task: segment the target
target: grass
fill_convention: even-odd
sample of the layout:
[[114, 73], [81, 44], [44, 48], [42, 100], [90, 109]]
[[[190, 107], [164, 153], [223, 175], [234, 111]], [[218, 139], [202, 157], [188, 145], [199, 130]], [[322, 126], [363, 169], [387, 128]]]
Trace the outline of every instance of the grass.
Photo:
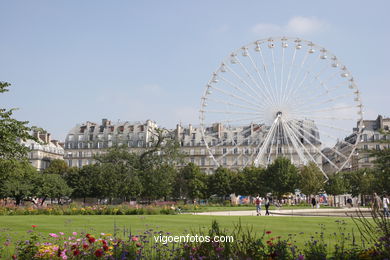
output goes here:
[[[23, 239], [27, 237], [27, 231], [31, 229], [31, 225], [37, 225], [36, 230], [44, 234], [63, 232], [70, 235], [72, 231], [81, 232], [87, 232], [92, 234], [105, 233], [114, 233], [114, 224], [118, 229], [117, 236], [123, 237], [123, 230], [127, 229], [134, 233], [138, 234], [149, 228], [166, 232], [170, 232], [175, 235], [184, 235], [193, 231], [196, 233], [200, 229], [209, 230], [212, 220], [217, 220], [222, 228], [233, 229], [235, 223], [241, 222], [243, 226], [253, 226], [253, 232], [255, 232], [260, 236], [266, 230], [272, 230], [272, 236], [280, 236], [287, 238], [288, 234], [299, 234], [296, 238], [298, 244], [302, 244], [317, 232], [321, 232], [320, 224], [325, 224], [325, 240], [330, 244], [334, 244], [335, 242], [331, 235], [335, 232], [339, 234], [337, 221], [341, 218], [328, 217], [288, 217], [244, 216], [240, 217], [232, 216], [208, 216], [186, 215], [165, 215], [131, 216], [100, 215], [84, 216], [85, 215], [67, 216], [28, 215], [30, 216], [0, 216], [0, 240], [4, 240], [7, 233], [11, 236], [13, 241], [16, 239]], [[342, 218], [345, 221], [346, 233], [354, 231], [358, 239], [357, 230], [354, 225], [352, 220], [348, 218]]]

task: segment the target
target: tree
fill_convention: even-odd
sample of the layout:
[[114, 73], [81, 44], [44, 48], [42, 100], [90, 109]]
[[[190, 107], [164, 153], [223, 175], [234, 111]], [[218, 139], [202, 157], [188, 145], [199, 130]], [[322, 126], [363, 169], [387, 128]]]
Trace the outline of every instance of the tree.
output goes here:
[[20, 205], [23, 200], [30, 200], [34, 193], [35, 188], [34, 183], [38, 175], [38, 171], [25, 160], [8, 160], [0, 159], [0, 193], [1, 197], [5, 198], [9, 197], [15, 199], [16, 205]]
[[353, 197], [360, 195], [358, 194], [365, 195], [369, 195], [373, 194], [376, 190], [375, 184], [376, 184], [374, 171], [371, 169], [360, 169], [356, 171], [346, 172], [344, 174], [345, 178], [347, 181], [347, 191], [352, 194]]
[[35, 197], [41, 198], [41, 206], [47, 198], [55, 198], [59, 200], [64, 197], [71, 196], [72, 190], [67, 184], [65, 180], [58, 174], [50, 174], [44, 173], [38, 175], [34, 181], [35, 187], [33, 193]]
[[179, 170], [176, 176], [174, 183], [174, 188], [173, 193], [174, 197], [179, 198], [189, 199], [193, 200], [199, 198], [205, 198], [207, 191], [207, 176], [202, 172], [198, 166], [192, 163], [188, 163], [187, 165]]
[[265, 182], [265, 186], [269, 187], [270, 191], [279, 198], [281, 198], [283, 194], [289, 193], [293, 193], [297, 187], [298, 179], [298, 169], [291, 163], [289, 159], [281, 157], [279, 157], [266, 169], [264, 178]]
[[302, 167], [299, 174], [299, 183], [298, 187], [304, 195], [313, 195], [317, 194], [324, 189], [325, 180], [324, 176], [321, 171], [314, 162], [310, 162], [309, 164]]
[[44, 170], [44, 173], [49, 174], [57, 174], [62, 176], [63, 175], [67, 172], [69, 167], [65, 161], [61, 159], [55, 159], [51, 161], [49, 167]]
[[67, 184], [72, 190], [71, 198], [83, 198], [85, 203], [86, 198], [89, 197], [97, 196], [96, 187], [97, 179], [101, 169], [96, 165], [86, 165], [79, 169], [75, 167], [69, 168], [64, 175], [64, 180], [65, 178]]
[[329, 176], [329, 179], [325, 185], [325, 187], [324, 187], [327, 194], [332, 195], [338, 195], [347, 193], [347, 181], [345, 178], [343, 173], [339, 173]]
[[389, 147], [384, 149], [378, 150], [372, 150], [370, 153], [371, 156], [375, 158], [374, 162], [375, 166], [375, 176], [376, 182], [375, 186], [376, 188], [376, 192], [379, 194], [390, 194], [390, 151]]
[[[28, 121], [19, 121], [12, 118], [13, 113], [16, 109], [15, 108], [8, 110], [4, 108], [0, 108], [0, 158], [7, 159], [18, 159], [26, 157], [29, 150], [29, 148], [18, 142], [18, 139], [25, 141], [30, 139], [39, 142], [36, 138], [30, 135], [30, 133], [33, 129], [33, 127], [27, 127]], [[0, 93], [8, 92], [9, 83], [0, 81]]]
[[237, 176], [238, 179], [233, 181], [235, 187], [235, 194], [256, 196], [258, 194], [265, 196], [267, 192], [271, 192], [265, 185], [264, 181], [265, 169], [260, 167], [245, 167]]
[[142, 196], [150, 201], [151, 200], [155, 200], [163, 198], [165, 199], [172, 194], [172, 191], [175, 177], [177, 173], [175, 168], [172, 165], [164, 164], [157, 167], [147, 169], [141, 172], [141, 178], [143, 189]]
[[232, 172], [228, 169], [227, 168], [219, 167], [215, 172], [209, 176], [208, 183], [208, 191], [209, 195], [216, 195], [220, 197], [224, 197], [231, 194], [233, 192], [232, 185], [233, 176]]

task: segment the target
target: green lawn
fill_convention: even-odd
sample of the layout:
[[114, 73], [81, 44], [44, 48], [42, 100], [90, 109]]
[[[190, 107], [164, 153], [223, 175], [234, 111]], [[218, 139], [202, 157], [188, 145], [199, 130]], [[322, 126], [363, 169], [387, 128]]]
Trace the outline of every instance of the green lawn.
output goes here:
[[114, 216], [116, 215], [102, 216], [97, 215], [89, 216], [82, 215], [72, 216], [58, 216], [36, 215], [31, 215], [27, 216], [0, 216], [1, 240], [9, 233], [13, 239], [24, 239], [27, 235], [26, 231], [31, 230], [31, 225], [37, 225], [36, 229], [44, 234], [62, 232], [69, 234], [74, 231], [81, 232], [87, 232], [92, 234], [107, 233], [114, 233], [114, 224], [118, 229], [117, 235], [123, 237], [125, 229], [130, 230], [134, 233], [140, 233], [149, 228], [166, 232], [170, 232], [177, 235], [184, 235], [191, 231], [196, 231], [200, 229], [208, 230], [213, 219], [218, 221], [223, 228], [233, 229], [233, 224], [238, 222], [241, 218], [241, 223], [245, 226], [253, 226], [253, 230], [260, 235], [266, 230], [272, 230], [272, 236], [281, 236], [286, 238], [290, 234], [299, 234], [296, 239], [298, 244], [302, 244], [305, 241], [309, 240], [310, 236], [321, 231], [320, 224], [325, 224], [325, 229], [326, 239], [330, 244], [334, 244], [334, 239], [330, 235], [338, 231], [338, 224], [335, 222], [340, 219], [346, 222], [346, 233], [351, 232], [353, 227], [356, 236], [358, 235], [355, 227], [351, 219], [347, 218], [321, 217], [285, 217], [247, 216], [243, 217], [229, 216], [208, 216], [186, 215], [160, 215], [126, 216]]

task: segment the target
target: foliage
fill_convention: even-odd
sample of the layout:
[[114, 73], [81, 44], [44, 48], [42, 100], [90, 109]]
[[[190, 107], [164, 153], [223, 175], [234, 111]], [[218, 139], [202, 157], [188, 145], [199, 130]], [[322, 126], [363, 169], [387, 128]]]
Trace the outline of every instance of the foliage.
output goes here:
[[352, 194], [352, 196], [365, 195], [373, 194], [376, 188], [375, 185], [375, 178], [374, 171], [371, 169], [358, 169], [360, 170], [349, 172], [345, 172], [344, 175], [344, 179], [346, 180], [348, 192]]
[[9, 160], [0, 159], [0, 195], [3, 199], [9, 197], [15, 199], [15, 202], [18, 206], [23, 200], [31, 198], [34, 194], [34, 190], [35, 186], [32, 185], [35, 179], [37, 179], [38, 174], [35, 168], [28, 163], [27, 161]]
[[209, 176], [208, 181], [208, 191], [209, 195], [216, 195], [220, 197], [224, 197], [231, 194], [233, 191], [232, 186], [233, 174], [229, 169], [221, 167], [219, 167], [215, 172], [215, 173]]
[[177, 198], [184, 198], [192, 200], [197, 199], [206, 198], [207, 190], [207, 175], [200, 170], [199, 166], [189, 162], [186, 166], [179, 170], [175, 178], [173, 196]]
[[169, 206], [155, 206], [157, 205], [141, 206], [117, 205], [116, 206], [108, 205], [83, 206], [73, 204], [69, 205], [51, 205], [47, 207], [27, 207], [5, 206], [0, 207], [0, 215], [10, 216], [17, 215], [170, 215], [178, 213]]
[[298, 187], [301, 191], [303, 194], [310, 195], [317, 194], [321, 191], [322, 191], [324, 187], [325, 179], [321, 171], [314, 162], [311, 162], [307, 165], [303, 166], [301, 170], [300, 169], [299, 179], [299, 183]]
[[51, 161], [49, 167], [44, 170], [44, 173], [49, 174], [57, 174], [62, 176], [63, 175], [67, 172], [69, 168], [67, 164], [64, 160], [59, 159], [55, 159]]
[[[17, 141], [20, 140], [33, 140], [38, 141], [35, 137], [31, 136], [29, 132], [33, 131], [33, 127], [27, 127], [28, 121], [19, 121], [11, 117], [16, 109], [15, 108], [8, 110], [4, 108], [0, 108], [0, 158], [5, 159], [17, 159], [26, 158], [29, 148]], [[0, 93], [8, 92], [9, 83], [0, 81]]]
[[271, 192], [279, 198], [284, 194], [289, 193], [293, 193], [297, 187], [298, 179], [299, 178], [298, 173], [298, 169], [293, 165], [289, 159], [281, 157], [279, 157], [266, 169], [264, 179], [265, 183], [265, 187], [267, 187], [269, 192]]
[[341, 173], [337, 174], [336, 174], [329, 176], [329, 179], [324, 188], [325, 188], [326, 193], [330, 195], [336, 195], [343, 194], [347, 193], [346, 181], [343, 174]]

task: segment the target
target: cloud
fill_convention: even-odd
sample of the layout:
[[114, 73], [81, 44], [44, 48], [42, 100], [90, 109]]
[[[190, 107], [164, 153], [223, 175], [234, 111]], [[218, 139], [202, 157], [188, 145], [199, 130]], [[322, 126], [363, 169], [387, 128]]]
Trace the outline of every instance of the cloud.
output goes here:
[[262, 34], [266, 35], [275, 34], [273, 35], [280, 34], [294, 34], [305, 35], [314, 33], [319, 32], [325, 29], [328, 25], [326, 22], [315, 17], [311, 17], [295, 16], [290, 19], [285, 25], [281, 25], [269, 23], [259, 23], [252, 27], [252, 32], [256, 34]]
[[309, 34], [320, 31], [326, 26], [325, 22], [314, 17], [308, 17], [296, 16], [289, 20], [288, 24], [286, 26], [287, 31], [298, 34]]

